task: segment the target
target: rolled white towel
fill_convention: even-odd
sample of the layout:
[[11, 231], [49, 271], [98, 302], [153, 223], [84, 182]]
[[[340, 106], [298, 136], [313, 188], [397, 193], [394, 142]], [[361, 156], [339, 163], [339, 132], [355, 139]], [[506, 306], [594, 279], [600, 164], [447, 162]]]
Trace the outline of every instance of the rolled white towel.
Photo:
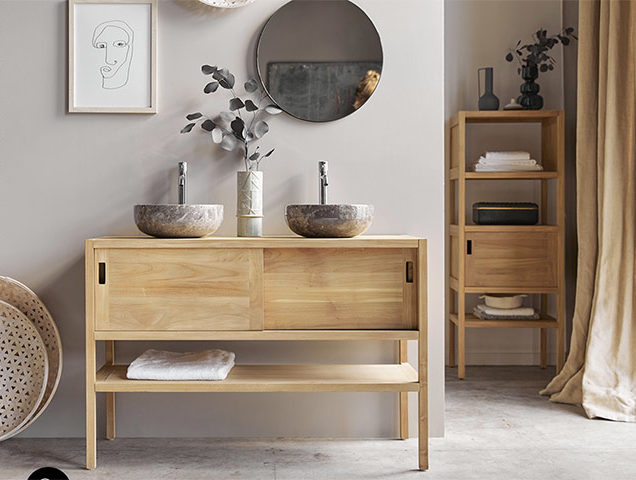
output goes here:
[[491, 152], [486, 152], [483, 156], [488, 159], [499, 160], [522, 160], [531, 159], [530, 153], [523, 151], [489, 151]]
[[127, 372], [127, 378], [132, 379], [159, 380], [225, 380], [235, 363], [235, 353], [217, 349], [198, 352], [179, 353], [149, 349], [133, 361], [129, 366]]

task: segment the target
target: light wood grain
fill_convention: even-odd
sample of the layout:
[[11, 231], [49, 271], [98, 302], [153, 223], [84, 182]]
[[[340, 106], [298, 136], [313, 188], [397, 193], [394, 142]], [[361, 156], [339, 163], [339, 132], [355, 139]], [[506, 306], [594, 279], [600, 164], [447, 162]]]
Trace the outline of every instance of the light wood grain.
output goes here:
[[262, 312], [261, 251], [252, 251], [241, 249], [210, 249], [206, 250], [174, 249], [97, 249], [98, 255], [103, 255], [106, 264], [107, 280], [105, 285], [98, 285], [100, 312], [97, 318], [97, 329], [102, 330], [238, 330], [262, 329]]
[[418, 399], [418, 443], [419, 465], [419, 470], [428, 470], [429, 466], [429, 425], [428, 421], [429, 417], [428, 406], [428, 283], [427, 244], [427, 240], [421, 239], [419, 243], [418, 253], [417, 272], [418, 292], [417, 296], [418, 304], [418, 327], [419, 331], [418, 348], [418, 378], [419, 382]]
[[[408, 392], [400, 392], [398, 400], [399, 402], [399, 438], [404, 440], [409, 438], [408, 411]], [[398, 346], [398, 363], [403, 364], [408, 363], [408, 341], [402, 340], [397, 342]]]
[[178, 340], [182, 341], [193, 340], [238, 341], [265, 340], [288, 341], [319, 341], [342, 340], [350, 341], [379, 340], [393, 341], [398, 340], [418, 340], [418, 330], [344, 330], [275, 330], [253, 331], [127, 331], [95, 331], [95, 340]]
[[557, 181], [557, 189], [556, 210], [557, 224], [559, 227], [557, 256], [559, 284], [559, 292], [557, 296], [557, 318], [559, 323], [556, 334], [556, 370], [558, 374], [563, 367], [565, 362], [565, 332], [566, 310], [565, 267], [565, 177], [565, 115], [562, 111], [555, 121], [553, 127], [556, 139], [554, 140], [556, 153], [557, 168], [561, 173]]
[[96, 391], [101, 392], [385, 392], [418, 391], [418, 374], [410, 365], [406, 364], [358, 365], [352, 364], [342, 365], [236, 365], [224, 381], [177, 381], [131, 380], [126, 378], [127, 365], [103, 366], [97, 374]]
[[542, 123], [561, 115], [563, 111], [553, 110], [512, 110], [508, 111], [460, 111], [458, 114], [460, 118], [459, 121], [461, 124], [462, 116], [466, 123]]
[[558, 172], [554, 171], [524, 171], [516, 172], [468, 172], [464, 175], [466, 180], [521, 180], [544, 179], [552, 179], [558, 177]]
[[[564, 276], [564, 237], [565, 213], [564, 190], [564, 111], [525, 111], [458, 111], [450, 120], [450, 160], [449, 172], [451, 196], [447, 212], [449, 241], [449, 299], [457, 294], [457, 310], [451, 313], [448, 324], [450, 329], [449, 342], [454, 342], [457, 333], [458, 377], [465, 378], [465, 364], [466, 328], [520, 327], [518, 322], [478, 321], [465, 314], [465, 295], [471, 293], [527, 293], [556, 294], [557, 306], [556, 320], [542, 313], [547, 322], [536, 322], [535, 328], [541, 328], [541, 365], [546, 364], [546, 328], [556, 328], [557, 346], [557, 371], [563, 366], [565, 345], [564, 330], [565, 315]], [[541, 154], [544, 172], [466, 172], [466, 126], [473, 123], [536, 123], [541, 125]], [[466, 225], [466, 190], [469, 180], [505, 180], [541, 180], [541, 226], [508, 226]], [[556, 205], [548, 205], [548, 183], [551, 179], [557, 182]], [[555, 225], [547, 225], [548, 213], [552, 208], [557, 212]], [[466, 255], [466, 240], [472, 240], [473, 255]], [[449, 345], [449, 365], [453, 363], [454, 346]]]
[[[472, 314], [467, 313], [465, 316], [465, 321], [464, 323], [466, 328], [551, 328], [557, 328], [557, 320], [549, 315], [540, 316], [542, 318], [535, 320], [508, 319], [488, 320], [481, 319]], [[450, 319], [453, 323], [458, 324], [458, 318], [457, 314], [451, 314]]]
[[466, 285], [473, 287], [495, 286], [500, 287], [514, 286], [521, 287], [556, 287], [558, 283], [557, 252], [557, 236], [553, 233], [515, 233], [502, 232], [498, 233], [468, 232], [465, 239], [472, 242], [472, 254], [466, 256]]
[[96, 395], [95, 391], [96, 375], [96, 358], [94, 334], [95, 318], [95, 297], [94, 287], [96, 283], [95, 268], [95, 255], [93, 242], [89, 240], [85, 242], [85, 310], [86, 322], [85, 343], [86, 365], [86, 388], [85, 392], [86, 412], [86, 465], [87, 469], [94, 469], [96, 466]]
[[310, 249], [266, 249], [264, 253], [264, 265], [265, 329], [412, 329], [416, 327], [415, 310], [410, 302], [414, 302], [415, 297], [404, 292], [414, 288], [415, 283], [406, 283], [406, 261], [412, 257], [405, 255], [403, 249], [385, 249], [369, 251], [362, 249], [336, 249], [325, 251]]
[[[106, 393], [106, 439], [113, 440], [116, 436], [116, 400], [115, 393]], [[105, 341], [105, 365], [115, 365], [115, 342], [111, 340]]]
[[210, 237], [198, 238], [164, 239], [142, 236], [120, 237], [105, 237], [93, 239], [96, 248], [140, 248], [145, 249], [164, 248], [201, 248], [205, 249], [216, 248], [349, 248], [418, 248], [418, 241], [416, 237], [404, 235], [363, 235], [352, 238], [305, 238], [297, 236], [286, 236], [256, 237]]
[[[406, 237], [383, 237], [353, 243], [337, 241], [306, 242], [302, 239], [260, 239], [195, 242], [111, 238], [104, 240], [90, 240], [86, 242], [87, 327], [87, 468], [96, 466], [95, 392], [107, 392], [107, 436], [115, 437], [115, 392], [395, 392], [399, 394], [399, 415], [400, 437], [408, 437], [408, 401], [406, 392], [418, 392], [419, 467], [428, 469], [427, 306], [426, 241]], [[115, 359], [114, 342], [120, 340], [397, 340], [399, 344], [398, 364], [384, 365], [237, 365], [222, 382], [127, 380], [125, 365], [112, 365]], [[269, 301], [282, 298], [296, 303], [298, 328], [261, 330], [270, 308]], [[251, 308], [236, 315], [244, 322], [223, 325], [223, 316], [236, 312], [226, 306], [237, 300], [246, 300]], [[312, 314], [315, 304], [325, 303], [325, 299], [337, 314], [331, 328], [321, 329], [330, 322]], [[95, 374], [95, 344], [96, 340], [106, 340], [106, 364]], [[407, 340], [418, 340], [418, 372], [407, 364]], [[223, 295], [225, 310], [214, 309], [209, 315], [210, 323], [199, 325], [196, 319], [218, 299], [219, 291]], [[106, 265], [105, 285], [99, 284], [96, 272], [101, 261]], [[413, 282], [407, 280], [407, 262], [413, 262]], [[120, 315], [128, 309], [129, 317]]]

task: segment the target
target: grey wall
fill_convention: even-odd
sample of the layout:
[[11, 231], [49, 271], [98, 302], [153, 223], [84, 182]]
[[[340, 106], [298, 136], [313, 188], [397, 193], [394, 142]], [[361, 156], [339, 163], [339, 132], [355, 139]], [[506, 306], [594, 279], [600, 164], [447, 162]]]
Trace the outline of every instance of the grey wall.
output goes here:
[[[219, 235], [235, 234], [235, 178], [241, 162], [234, 155], [221, 152], [203, 134], [178, 135], [186, 113], [201, 110], [213, 113], [225, 108], [227, 100], [221, 91], [213, 97], [201, 93], [205, 81], [198, 71], [202, 63], [227, 65], [240, 77], [254, 72], [252, 53], [259, 28], [285, 0], [261, 0], [244, 8], [224, 12], [181, 0], [159, 0], [159, 114], [153, 115], [66, 114], [67, 69], [65, 0], [1, 1], [0, 6], [0, 112], [0, 272], [29, 284], [47, 303], [60, 328], [64, 346], [64, 371], [59, 391], [45, 414], [23, 435], [28, 436], [81, 436], [84, 432], [84, 393], [83, 240], [89, 237], [137, 233], [132, 218], [132, 206], [137, 203], [174, 202], [176, 162], [189, 161], [191, 202], [216, 202], [226, 204], [226, 218]], [[313, 125], [281, 115], [273, 119], [262, 148], [276, 146], [276, 154], [265, 163], [265, 234], [288, 233], [282, 214], [285, 203], [316, 202], [316, 164], [319, 159], [330, 160], [331, 199], [335, 202], [369, 202], [376, 206], [376, 219], [369, 233], [408, 233], [430, 238], [429, 273], [431, 432], [439, 436], [443, 430], [443, 191], [443, 27], [443, 4], [439, 1], [401, 0], [358, 0], [358, 4], [372, 17], [383, 39], [385, 59], [382, 81], [370, 101], [359, 111], [339, 122]], [[131, 394], [118, 396], [119, 433], [124, 436], [312, 436], [389, 437], [396, 433], [396, 394], [221, 394], [217, 395]], [[378, 343], [236, 343], [213, 344], [236, 352], [238, 362], [393, 362], [395, 345]], [[117, 356], [128, 361], [151, 343], [118, 345]], [[173, 349], [200, 349], [213, 343], [159, 343], [151, 345]], [[413, 400], [411, 422], [417, 417]]]
[[[500, 109], [518, 94], [522, 80], [517, 73], [517, 65], [505, 61], [505, 55], [520, 39], [524, 44], [531, 40], [532, 33], [543, 27], [552, 35], [562, 29], [562, 5], [560, 0], [446, 0], [445, 5], [445, 113], [447, 121], [457, 110], [477, 110], [477, 68], [494, 66], [494, 92], [500, 100]], [[537, 364], [539, 350], [539, 330], [503, 329], [471, 329], [467, 335], [467, 363], [472, 364]], [[474, 161], [484, 150], [528, 150], [540, 161], [540, 130], [539, 126], [485, 125], [469, 126], [467, 137], [467, 163]], [[530, 181], [498, 182], [496, 189], [490, 181], [472, 181], [467, 192], [467, 207], [478, 201], [540, 201], [539, 183]], [[544, 101], [544, 109], [560, 109], [564, 107], [562, 47], [558, 46], [550, 52], [558, 64], [554, 71], [540, 75], [538, 81]], [[553, 334], [548, 334], [549, 359], [554, 359]], [[468, 295], [469, 308], [478, 301], [475, 295]], [[565, 214], [569, 221], [574, 215], [569, 209]], [[472, 223], [472, 215], [468, 212], [467, 222]]]

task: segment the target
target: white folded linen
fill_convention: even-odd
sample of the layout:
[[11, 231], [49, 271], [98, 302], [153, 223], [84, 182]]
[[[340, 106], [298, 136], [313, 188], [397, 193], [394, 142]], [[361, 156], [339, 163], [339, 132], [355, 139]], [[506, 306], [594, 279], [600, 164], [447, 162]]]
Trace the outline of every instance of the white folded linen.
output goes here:
[[521, 151], [492, 151], [486, 152], [483, 156], [486, 158], [496, 160], [494, 159], [507, 160], [521, 160], [530, 159], [531, 157], [529, 152]]
[[235, 353], [217, 349], [198, 352], [179, 353], [149, 349], [133, 361], [129, 366], [127, 372], [127, 378], [132, 379], [161, 380], [224, 380], [235, 364]]
[[478, 304], [474, 309], [484, 313], [488, 315], [494, 316], [507, 317], [530, 317], [534, 315], [535, 311], [533, 307], [522, 307], [510, 309], [501, 309], [487, 306], [484, 304]]
[[543, 167], [540, 165], [498, 165], [494, 166], [490, 165], [484, 165], [480, 163], [476, 163], [474, 166], [474, 172], [496, 172], [519, 171], [543, 171]]
[[491, 159], [481, 156], [477, 162], [484, 165], [490, 165], [494, 166], [499, 165], [536, 165], [537, 163], [535, 159]]

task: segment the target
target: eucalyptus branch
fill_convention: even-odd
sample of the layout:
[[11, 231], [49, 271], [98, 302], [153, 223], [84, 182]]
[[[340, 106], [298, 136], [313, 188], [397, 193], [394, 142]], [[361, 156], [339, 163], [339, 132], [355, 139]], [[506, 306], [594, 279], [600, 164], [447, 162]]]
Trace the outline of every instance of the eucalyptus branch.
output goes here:
[[[212, 75], [214, 81], [208, 81], [202, 91], [206, 94], [213, 94], [220, 88], [227, 90], [232, 94], [229, 107], [230, 111], [224, 112], [213, 118], [203, 115], [199, 112], [188, 114], [185, 118], [190, 122], [180, 132], [189, 134], [196, 125], [201, 124], [202, 129], [210, 133], [214, 143], [220, 144], [221, 148], [227, 151], [234, 151], [238, 148], [243, 148], [243, 160], [246, 171], [258, 170], [263, 159], [269, 157], [274, 152], [274, 148], [262, 156], [258, 151], [260, 147], [258, 144], [250, 156], [250, 143], [261, 139], [269, 130], [269, 125], [261, 117], [262, 111], [272, 116], [282, 112], [281, 108], [271, 104], [261, 109], [261, 104], [268, 95], [259, 85], [256, 80], [250, 79], [243, 84], [245, 89], [245, 103], [237, 94], [235, 88], [235, 76], [226, 68], [219, 68], [215, 66], [203, 65], [200, 71], [205, 75]], [[245, 121], [241, 110], [245, 108], [247, 113], [253, 113], [248, 125]]]

